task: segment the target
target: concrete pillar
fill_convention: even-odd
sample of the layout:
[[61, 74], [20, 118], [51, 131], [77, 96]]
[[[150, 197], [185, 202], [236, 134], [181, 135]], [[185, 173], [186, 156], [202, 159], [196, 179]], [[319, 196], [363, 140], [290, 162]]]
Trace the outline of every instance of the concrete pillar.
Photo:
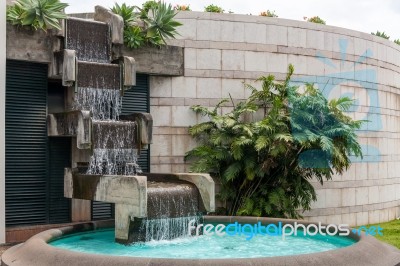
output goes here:
[[5, 234], [5, 88], [6, 60], [6, 8], [6, 2], [1, 0], [0, 5], [0, 244], [5, 243], [6, 239]]

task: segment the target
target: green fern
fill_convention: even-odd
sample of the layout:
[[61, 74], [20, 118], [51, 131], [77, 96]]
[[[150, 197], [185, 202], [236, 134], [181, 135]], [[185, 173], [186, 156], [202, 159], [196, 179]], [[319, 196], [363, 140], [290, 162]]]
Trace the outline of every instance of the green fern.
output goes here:
[[[305, 84], [305, 92], [299, 92], [298, 87], [290, 86], [290, 78], [294, 71], [293, 66], [289, 65], [287, 77], [284, 82], [277, 82], [272, 75], [262, 77], [257, 80], [261, 83], [260, 90], [248, 84], [244, 86], [252, 92], [247, 100], [236, 104], [231, 112], [222, 115], [221, 108], [227, 104], [228, 100], [223, 100], [214, 108], [193, 106], [192, 110], [201, 115], [208, 117], [209, 121], [192, 126], [188, 132], [201, 144], [187, 153], [185, 159], [192, 162], [191, 170], [211, 173], [221, 184], [220, 198], [227, 202], [226, 215], [246, 215], [297, 218], [302, 217], [297, 210], [308, 210], [312, 202], [316, 200], [316, 194], [310, 182], [313, 178], [323, 184], [324, 180], [329, 180], [334, 172], [341, 173], [350, 166], [349, 155], [362, 156], [361, 150], [355, 131], [360, 128], [362, 121], [354, 121], [343, 112], [349, 109], [354, 102], [347, 97], [328, 101], [313, 84]], [[263, 118], [257, 121], [245, 119], [247, 115], [255, 112], [262, 109]], [[308, 155], [314, 167], [307, 166], [311, 162], [306, 160]]]

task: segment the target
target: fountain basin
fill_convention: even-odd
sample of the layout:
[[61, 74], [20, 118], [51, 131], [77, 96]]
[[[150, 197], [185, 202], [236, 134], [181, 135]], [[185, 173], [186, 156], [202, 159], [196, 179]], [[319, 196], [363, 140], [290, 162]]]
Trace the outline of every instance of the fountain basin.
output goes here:
[[[95, 254], [72, 251], [55, 247], [48, 243], [75, 233], [108, 228], [114, 223], [110, 222], [93, 222], [85, 224], [49, 230], [41, 233], [33, 237], [24, 243], [7, 250], [2, 257], [2, 265], [6, 266], [10, 265], [56, 265], [60, 266], [69, 265], [156, 265], [217, 265], [222, 266], [227, 265], [231, 266], [236, 265], [345, 265], [388, 265], [395, 266], [400, 260], [400, 251], [392, 246], [383, 243], [370, 236], [353, 234], [343, 239], [351, 244], [345, 247], [322, 252], [286, 256], [238, 258], [215, 258], [209, 259], [205, 258], [201, 259], [197, 258], [161, 258], [117, 256], [110, 254]], [[294, 224], [294, 220], [248, 217], [236, 217], [204, 216], [205, 223], [229, 223], [235, 221], [242, 223], [256, 223], [260, 221], [264, 224], [276, 223], [281, 220], [283, 224], [289, 223]], [[243, 246], [252, 241], [242, 242]], [[211, 245], [209, 253], [213, 252]], [[301, 222], [304, 224], [310, 224], [306, 222]]]

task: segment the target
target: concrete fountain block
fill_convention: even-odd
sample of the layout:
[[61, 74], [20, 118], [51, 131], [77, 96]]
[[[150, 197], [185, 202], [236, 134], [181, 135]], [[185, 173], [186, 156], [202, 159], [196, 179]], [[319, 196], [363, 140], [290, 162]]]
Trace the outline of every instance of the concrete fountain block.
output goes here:
[[147, 150], [149, 146], [148, 145], [152, 143], [152, 138], [153, 120], [152, 116], [150, 113], [138, 112], [137, 113], [133, 113], [128, 115], [121, 115], [120, 118], [123, 121], [134, 121], [136, 122], [138, 126], [138, 131], [137, 129], [138, 134], [137, 139], [137, 143], [139, 151], [145, 149], [143, 150]]
[[76, 55], [75, 50], [70, 50], [64, 49], [66, 50], [63, 50], [62, 73], [62, 85], [65, 86], [73, 86], [73, 85], [76, 80]]
[[100, 201], [111, 203], [115, 203], [115, 238], [118, 242], [127, 243], [129, 239], [129, 234], [134, 218], [143, 218], [147, 216], [147, 176], [126, 176], [121, 175], [117, 176], [105, 175], [88, 175], [80, 174], [77, 169], [65, 168], [64, 173], [64, 197], [69, 198]]
[[91, 135], [92, 122], [91, 115], [90, 111], [70, 111], [68, 112], [49, 114], [47, 118], [48, 132], [48, 136], [68, 136], [77, 138], [77, 149], [90, 149], [92, 145]]
[[125, 90], [130, 89], [131, 87], [136, 85], [136, 63], [134, 58], [132, 57], [125, 56], [121, 59], [121, 63], [123, 64], [123, 85]]
[[124, 25], [123, 18], [120, 16], [111, 12], [110, 10], [104, 7], [100, 6], [95, 6], [95, 10], [94, 19], [96, 21], [104, 22], [110, 24], [112, 33], [111, 38], [113, 44], [123, 44], [124, 42], [123, 33]]
[[210, 212], [214, 212], [215, 210], [215, 183], [211, 176], [209, 174], [195, 173], [175, 173], [174, 175], [178, 177], [181, 180], [183, 180], [191, 183], [195, 185], [198, 189], [200, 193], [206, 211]]

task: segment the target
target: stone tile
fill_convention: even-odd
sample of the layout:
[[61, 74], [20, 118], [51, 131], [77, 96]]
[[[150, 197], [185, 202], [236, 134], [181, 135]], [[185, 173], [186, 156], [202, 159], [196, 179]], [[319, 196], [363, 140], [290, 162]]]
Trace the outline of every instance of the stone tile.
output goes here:
[[153, 118], [153, 126], [170, 126], [171, 122], [171, 107], [167, 106], [151, 106], [150, 112]]
[[246, 51], [245, 54], [245, 71], [255, 71], [266, 72], [267, 70], [267, 58], [266, 53], [262, 52], [258, 52]]
[[[379, 164], [377, 163], [368, 163], [368, 179], [379, 179], [380, 174], [379, 171]], [[373, 139], [369, 138], [368, 144], [372, 147], [377, 147], [377, 145], [375, 145], [370, 141]], [[373, 143], [377, 142], [377, 138], [376, 141]], [[374, 154], [370, 154], [368, 155], [372, 155]]]
[[181, 21], [182, 25], [181, 26], [177, 28], [178, 33], [180, 33], [175, 37], [178, 39], [183, 39], [187, 40], [187, 39], [191, 40], [195, 40], [197, 35], [197, 29], [196, 24], [197, 26], [197, 20], [193, 19], [185, 19]]
[[249, 23], [245, 23], [244, 25], [245, 33], [245, 42], [250, 43], [258, 43], [262, 44], [266, 43], [267, 26], [264, 24]]
[[184, 68], [187, 69], [196, 69], [197, 65], [197, 54], [196, 49], [192, 48], [185, 48], [184, 51]]
[[356, 188], [356, 205], [363, 205], [368, 204], [368, 194], [369, 192], [368, 187], [360, 187]]
[[[266, 44], [272, 44], [286, 46], [291, 46], [289, 45], [288, 44], [288, 35], [290, 34], [287, 27], [280, 26], [274, 25], [267, 25], [266, 32]], [[304, 47], [306, 47], [305, 46], [301, 46]], [[305, 45], [305, 41], [304, 44]]]
[[211, 49], [198, 49], [197, 52], [197, 69], [212, 69], [221, 70], [221, 50]]
[[171, 172], [174, 173], [183, 173], [188, 172], [187, 169], [188, 166], [184, 164], [174, 164], [172, 165], [171, 166]]
[[357, 226], [366, 225], [368, 224], [369, 217], [368, 212], [360, 212], [356, 213], [356, 218]]
[[342, 198], [341, 193], [342, 193], [341, 189], [327, 189], [325, 190], [326, 194], [326, 203], [325, 207], [329, 208], [330, 207], [341, 207], [342, 202]]
[[221, 97], [221, 79], [219, 78], [198, 78], [197, 81], [197, 98], [213, 98], [220, 99]]
[[369, 189], [368, 196], [368, 203], [371, 204], [379, 203], [379, 192], [380, 188], [378, 186], [375, 186], [367, 188]]
[[287, 46], [292, 47], [297, 47], [306, 48], [307, 46], [307, 30], [303, 29], [295, 28], [288, 28], [288, 36], [287, 40], [288, 42]]
[[245, 30], [245, 24], [243, 23], [238, 23], [227, 21], [221, 21], [221, 41], [232, 42], [244, 42], [245, 36], [244, 38]]
[[184, 156], [187, 151], [188, 153], [189, 149], [189, 142], [191, 137], [187, 135], [185, 136], [174, 136], [173, 134], [172, 139], [172, 151], [171, 155], [174, 156]]
[[309, 48], [319, 50], [324, 50], [325, 48], [325, 33], [322, 31], [311, 30], [307, 30], [307, 48]]
[[222, 79], [222, 97], [225, 98], [229, 98], [229, 94], [234, 99], [244, 99], [245, 95], [244, 89], [243, 79]]
[[306, 57], [298, 55], [288, 54], [288, 64], [292, 64], [294, 67], [294, 72], [295, 74], [306, 75], [307, 73], [307, 64]]
[[342, 222], [342, 215], [340, 214], [336, 214], [338, 215], [331, 215], [327, 216], [327, 223], [330, 224], [341, 224]]
[[230, 50], [222, 50], [222, 70], [239, 70], [243, 71], [245, 68], [245, 55], [244, 57], [245, 52], [244, 51]]
[[326, 207], [326, 189], [320, 189], [316, 190], [317, 197], [317, 201], [311, 203], [311, 209], [315, 209], [324, 208]]
[[196, 78], [192, 77], [173, 77], [172, 80], [172, 97], [197, 98], [196, 97], [196, 89], [197, 83]]
[[369, 220], [368, 218], [368, 223], [371, 224], [379, 223], [380, 221], [380, 210], [372, 210], [374, 211], [369, 211], [368, 214]]
[[357, 163], [353, 165], [355, 165], [355, 168], [356, 180], [364, 180], [368, 179], [368, 164], [366, 163]]
[[150, 97], [171, 97], [171, 79], [170, 77], [166, 77], [150, 76], [150, 81], [149, 79], [150, 87]]
[[189, 106], [173, 106], [172, 109], [172, 113], [171, 118], [172, 116], [172, 121], [171, 126], [190, 126], [196, 124], [197, 119], [196, 114], [195, 112], [191, 110]]
[[284, 54], [272, 53], [267, 53], [266, 56], [267, 56], [266, 61], [267, 59], [267, 72], [271, 73], [272, 72], [287, 73], [288, 63], [288, 56]]
[[356, 226], [357, 222], [357, 217], [355, 213], [348, 213], [346, 214], [342, 214], [342, 224], [346, 224], [350, 226]]
[[185, 106], [201, 105], [202, 106], [209, 106], [209, 99], [201, 99], [189, 98], [185, 98]]
[[151, 168], [151, 172], [154, 173], [171, 173], [171, 165], [169, 164], [161, 164], [156, 165], [152, 165]]
[[153, 138], [153, 143], [154, 144], [150, 145], [151, 152], [151, 156], [170, 156], [172, 152], [172, 140], [171, 135], [154, 135]]
[[352, 206], [356, 205], [356, 189], [354, 188], [343, 188], [342, 191], [342, 206]]
[[173, 97], [175, 98], [159, 98], [159, 106], [183, 106], [184, 104], [184, 98], [177, 98]]
[[197, 20], [197, 40], [216, 41], [221, 41], [221, 22], [219, 21], [205, 20]]

